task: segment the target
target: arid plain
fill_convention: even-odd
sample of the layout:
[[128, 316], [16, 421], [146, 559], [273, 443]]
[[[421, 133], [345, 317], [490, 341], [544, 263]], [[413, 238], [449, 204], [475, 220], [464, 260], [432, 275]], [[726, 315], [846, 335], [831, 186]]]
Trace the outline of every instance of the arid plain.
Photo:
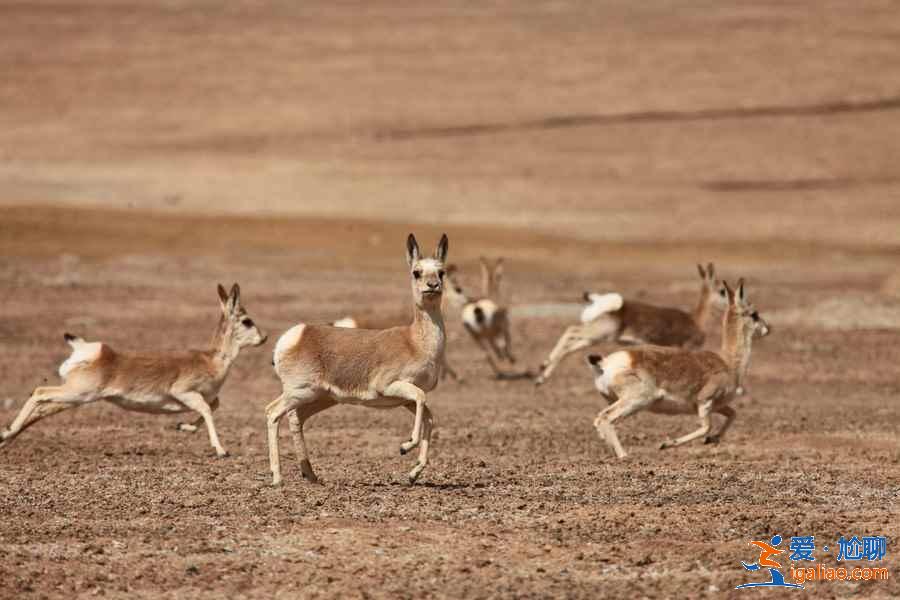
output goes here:
[[[215, 420], [230, 457], [217, 460], [204, 434], [176, 432], [177, 417], [153, 417], [94, 403], [37, 424], [0, 452], [0, 598], [568, 597], [745, 597], [758, 592], [732, 589], [756, 577], [740, 565], [757, 559], [749, 540], [808, 535], [830, 545], [840, 536], [887, 536], [888, 582], [810, 582], [802, 593], [822, 597], [897, 597], [900, 524], [900, 10], [893, 2], [542, 2], [440, 3], [100, 2], [6, 2], [0, 8], [0, 421], [6, 426], [35, 386], [56, 382], [67, 330], [127, 351], [203, 346], [217, 319], [216, 283], [240, 282], [247, 311], [271, 335], [267, 346], [242, 353], [225, 386]], [[620, 291], [624, 296], [688, 309], [697, 298], [696, 262], [714, 261], [725, 278], [747, 277], [749, 294], [774, 331], [755, 345], [747, 395], [733, 402], [739, 416], [723, 443], [657, 451], [660, 440], [696, 428], [695, 418], [639, 414], [617, 426], [630, 457], [619, 462], [597, 437], [591, 422], [603, 405], [580, 353], [568, 359], [546, 385], [495, 380], [455, 314], [448, 317], [450, 359], [466, 381], [442, 383], [429, 397], [438, 424], [430, 464], [415, 487], [401, 483], [413, 460], [396, 452], [412, 426], [409, 412], [338, 407], [310, 419], [306, 439], [322, 485], [304, 483], [283, 427], [284, 486], [270, 487], [263, 409], [280, 391], [269, 361], [275, 338], [293, 324], [373, 311], [396, 313], [410, 302], [403, 241], [410, 230], [430, 249], [443, 231], [466, 288], [478, 291], [478, 256], [504, 256], [515, 347], [523, 367], [537, 367], [574, 316], [583, 290]], [[819, 562], [837, 567], [832, 553], [818, 552]]]

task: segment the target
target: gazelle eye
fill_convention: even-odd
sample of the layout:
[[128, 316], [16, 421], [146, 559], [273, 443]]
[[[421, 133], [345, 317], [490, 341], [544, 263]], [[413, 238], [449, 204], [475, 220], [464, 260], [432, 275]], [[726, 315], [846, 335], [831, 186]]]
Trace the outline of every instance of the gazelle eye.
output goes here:
[[719, 293], [721, 295], [719, 296], [725, 297], [726, 295], [726, 291], [723, 289], [721, 289]]
[[412, 272], [415, 279], [420, 279], [422, 275], [422, 271], [420, 270], [416, 270]]
[[242, 324], [246, 327], [251, 327], [255, 324], [254, 323], [251, 318], [246, 318], [242, 320]]
[[753, 321], [758, 321], [759, 319], [759, 315], [757, 311], [753, 311], [750, 315]]

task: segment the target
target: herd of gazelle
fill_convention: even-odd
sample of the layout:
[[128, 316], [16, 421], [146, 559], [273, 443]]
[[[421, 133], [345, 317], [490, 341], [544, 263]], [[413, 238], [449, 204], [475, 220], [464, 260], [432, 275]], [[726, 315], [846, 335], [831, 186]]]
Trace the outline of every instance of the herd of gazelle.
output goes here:
[[[312, 416], [337, 404], [352, 404], [381, 409], [403, 407], [415, 415], [410, 439], [399, 446], [401, 455], [418, 448], [418, 458], [407, 478], [414, 483], [427, 464], [434, 420], [426, 398], [444, 372], [456, 378], [445, 357], [446, 336], [442, 300], [460, 311], [464, 329], [481, 348], [498, 378], [502, 373], [495, 360], [513, 362], [508, 310], [499, 297], [504, 263], [482, 260], [482, 298], [469, 298], [458, 283], [454, 266], [446, 264], [449, 240], [444, 234], [431, 258], [422, 255], [414, 235], [408, 235], [406, 250], [413, 302], [412, 324], [388, 320], [376, 328], [362, 316], [349, 316], [328, 325], [300, 323], [287, 330], [276, 342], [272, 363], [283, 388], [280, 395], [265, 408], [272, 484], [280, 484], [279, 424], [286, 414], [303, 478], [317, 482], [304, 439], [304, 423]], [[567, 328], [543, 365], [535, 384], [543, 384], [566, 355], [604, 341], [635, 345], [603, 357], [592, 353], [587, 359], [598, 390], [609, 404], [594, 420], [595, 429], [620, 459], [626, 456], [613, 427], [614, 421], [642, 410], [667, 414], [696, 414], [702, 425], [692, 433], [661, 443], [661, 448], [674, 447], [704, 436], [706, 442], [717, 442], [734, 421], [735, 411], [728, 403], [743, 391], [753, 337], [768, 335], [769, 327], [746, 298], [743, 279], [734, 290], [716, 278], [713, 264], [698, 268], [701, 279], [700, 297], [693, 313], [623, 299], [621, 295], [586, 293], [580, 324]], [[191, 432], [204, 423], [217, 456], [228, 456], [217, 435], [213, 414], [219, 403], [218, 393], [242, 347], [263, 345], [267, 338], [246, 312], [240, 301], [240, 289], [236, 283], [229, 292], [218, 285], [221, 317], [210, 347], [202, 351], [143, 353], [118, 352], [103, 342], [90, 342], [67, 333], [64, 337], [74, 351], [59, 369], [62, 385], [36, 388], [8, 429], [0, 431], [0, 449], [41, 418], [102, 399], [127, 410], [160, 414], [195, 412], [200, 416], [192, 423], [179, 423], [178, 429]], [[724, 312], [720, 352], [701, 350], [714, 309]], [[724, 423], [713, 434], [712, 413], [724, 416]]]

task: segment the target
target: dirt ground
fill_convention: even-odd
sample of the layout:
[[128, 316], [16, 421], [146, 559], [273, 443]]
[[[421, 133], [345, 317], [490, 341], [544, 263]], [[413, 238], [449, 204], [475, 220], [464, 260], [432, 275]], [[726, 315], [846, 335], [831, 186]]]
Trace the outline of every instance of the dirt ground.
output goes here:
[[[174, 431], [178, 417], [147, 416], [95, 404], [46, 419], [0, 451], [0, 598], [234, 598], [743, 597], [770, 593], [733, 587], [762, 577], [740, 567], [757, 559], [748, 541], [815, 534], [820, 563], [838, 565], [821, 547], [843, 536], [887, 535], [888, 582], [808, 582], [814, 597], [897, 597], [900, 529], [900, 171], [900, 10], [890, 1], [421, 3], [147, 2], [4, 2], [0, 19], [0, 427], [9, 423], [35, 386], [57, 382], [56, 370], [68, 354], [64, 330], [126, 350], [202, 348], [217, 322], [216, 282], [240, 281], [248, 313], [271, 335], [266, 347], [244, 350], [225, 385], [216, 425], [231, 457], [217, 460], [205, 434]], [[694, 262], [713, 260], [731, 281], [740, 276], [774, 333], [755, 345], [747, 396], [734, 400], [739, 419], [722, 443], [657, 451], [660, 440], [696, 427], [695, 418], [639, 414], [617, 427], [630, 457], [619, 462], [597, 437], [591, 422], [602, 406], [580, 353], [566, 361], [544, 388], [525, 380], [497, 381], [452, 314], [448, 354], [466, 382], [443, 382], [429, 397], [438, 423], [430, 464], [415, 487], [401, 483], [413, 460], [396, 452], [412, 427], [409, 413], [339, 406], [310, 419], [306, 437], [322, 486], [303, 482], [285, 430], [281, 436], [285, 485], [271, 488], [262, 410], [280, 391], [269, 361], [275, 338], [297, 321], [328, 320], [361, 311], [398, 312], [408, 301], [403, 238], [411, 230], [430, 248], [444, 230], [467, 288], [477, 289], [479, 255], [505, 256], [516, 349], [524, 367], [537, 367], [571, 318], [543, 307], [574, 304], [586, 288], [688, 308], [698, 293]]]

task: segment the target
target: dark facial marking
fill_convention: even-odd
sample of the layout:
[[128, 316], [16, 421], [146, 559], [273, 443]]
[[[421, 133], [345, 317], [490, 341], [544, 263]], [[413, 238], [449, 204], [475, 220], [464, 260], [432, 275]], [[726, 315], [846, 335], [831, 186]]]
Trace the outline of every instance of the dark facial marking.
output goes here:
[[242, 324], [246, 327], [248, 328], [253, 327], [254, 323], [251, 318], [246, 318], [242, 320]]
[[422, 271], [420, 270], [414, 270], [413, 273], [414, 278], [418, 280], [419, 279], [420, 279], [422, 275]]

